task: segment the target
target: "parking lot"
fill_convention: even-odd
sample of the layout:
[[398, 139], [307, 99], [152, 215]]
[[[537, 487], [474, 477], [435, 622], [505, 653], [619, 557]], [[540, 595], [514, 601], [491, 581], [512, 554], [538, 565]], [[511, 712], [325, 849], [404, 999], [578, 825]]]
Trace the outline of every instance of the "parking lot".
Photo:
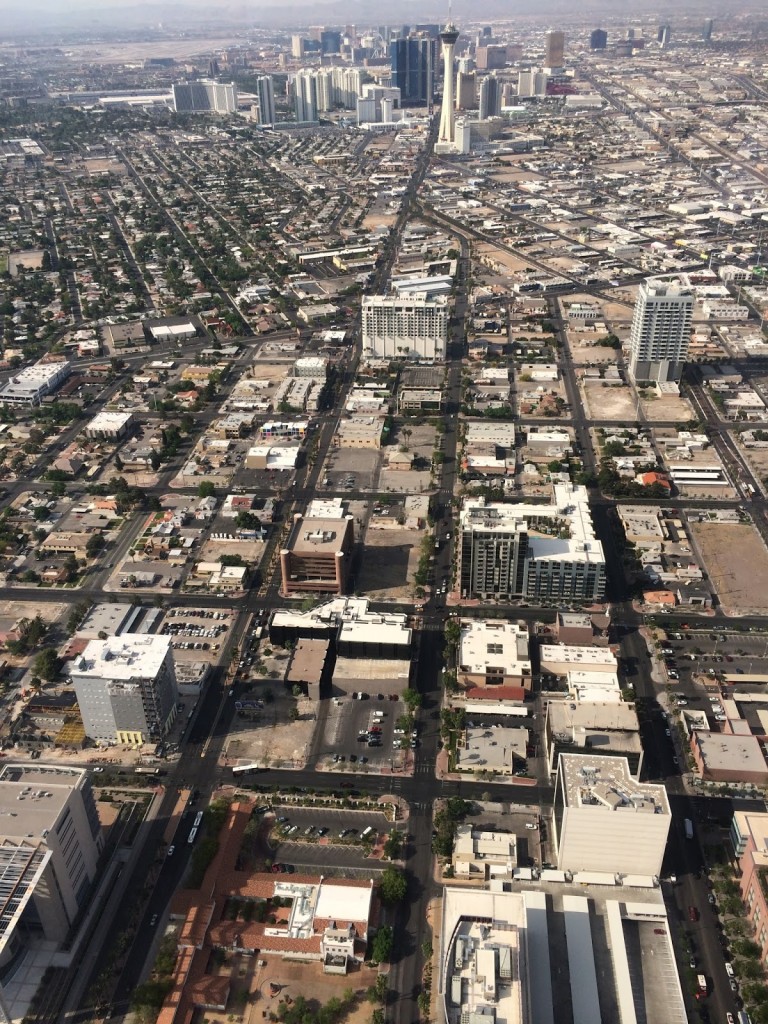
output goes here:
[[408, 735], [394, 732], [399, 728], [398, 721], [406, 712], [406, 706], [398, 699], [373, 694], [360, 699], [349, 697], [334, 700], [329, 711], [318, 757], [327, 771], [334, 771], [402, 770], [406, 767], [412, 741], [419, 742]]
[[701, 710], [708, 710], [710, 691], [723, 684], [737, 689], [748, 684], [751, 693], [756, 685], [764, 685], [768, 677], [768, 635], [760, 633], [691, 629], [682, 626], [680, 630], [669, 629], [661, 640], [658, 657], [663, 666], [663, 672], [673, 689], [682, 696], [678, 702], [684, 701]]
[[[306, 869], [307, 873], [332, 873], [334, 869], [340, 869], [347, 876], [352, 870], [368, 877], [371, 872], [383, 870], [387, 862], [368, 855], [369, 851], [379, 837], [386, 837], [394, 826], [381, 811], [365, 810], [344, 810], [333, 808], [311, 808], [275, 805], [275, 825], [269, 838], [275, 844], [274, 862], [291, 864], [298, 870]], [[374, 832], [365, 843], [360, 837], [367, 828], [373, 828]], [[279, 822], [279, 818], [286, 818], [286, 822]], [[310, 827], [313, 833], [305, 835]]]

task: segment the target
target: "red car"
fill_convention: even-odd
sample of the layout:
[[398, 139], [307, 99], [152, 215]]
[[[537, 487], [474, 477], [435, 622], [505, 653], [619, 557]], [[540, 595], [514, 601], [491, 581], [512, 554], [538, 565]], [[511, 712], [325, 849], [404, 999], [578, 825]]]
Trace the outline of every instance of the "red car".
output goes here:
[[693, 906], [689, 906], [688, 911], [688, 916], [690, 921], [694, 922], [698, 921], [699, 917], [697, 908]]

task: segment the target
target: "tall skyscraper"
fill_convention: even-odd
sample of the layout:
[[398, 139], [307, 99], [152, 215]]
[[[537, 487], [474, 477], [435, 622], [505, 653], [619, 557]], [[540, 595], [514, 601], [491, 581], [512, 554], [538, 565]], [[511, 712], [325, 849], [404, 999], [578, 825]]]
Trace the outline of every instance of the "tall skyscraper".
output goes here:
[[457, 71], [456, 79], [455, 108], [457, 111], [475, 109], [477, 106], [477, 99], [476, 76], [474, 71], [468, 72]]
[[320, 41], [321, 53], [326, 54], [332, 54], [339, 53], [341, 49], [341, 32], [333, 30], [324, 30], [320, 35]]
[[705, 20], [702, 30], [702, 39], [706, 42], [710, 42], [712, 34], [713, 28], [713, 19], [710, 18]]
[[317, 78], [312, 71], [302, 70], [297, 73], [293, 81], [295, 114], [297, 122], [316, 122], [318, 118]]
[[295, 34], [292, 35], [291, 52], [293, 58], [300, 59], [304, 56], [305, 50], [305, 43], [304, 39], [301, 35]]
[[449, 22], [440, 34], [443, 59], [443, 90], [438, 142], [445, 144], [453, 144], [455, 140], [454, 117], [454, 98], [453, 91], [454, 87], [453, 72], [454, 52], [459, 33], [455, 26]]
[[599, 28], [594, 30], [593, 30], [590, 36], [590, 49], [594, 51], [605, 50], [607, 45], [607, 32], [604, 30]]
[[431, 104], [434, 90], [434, 41], [428, 37], [415, 37], [407, 36], [392, 41], [389, 46], [389, 51], [392, 74], [392, 85], [400, 89], [402, 103], [406, 105], [415, 104]]
[[429, 296], [425, 292], [402, 297], [384, 296], [371, 296], [364, 299], [362, 306], [362, 332], [364, 357], [371, 358], [421, 360], [427, 362], [441, 361], [445, 359], [448, 331], [449, 307], [444, 296]]
[[667, 49], [671, 42], [671, 25], [666, 24], [659, 27], [657, 39], [662, 49]]
[[634, 311], [630, 334], [630, 374], [635, 381], [648, 381], [663, 382], [680, 380], [687, 357], [694, 302], [693, 292], [677, 282], [669, 282], [650, 278], [640, 285]]
[[273, 80], [271, 76], [259, 76], [256, 81], [256, 91], [258, 107], [258, 123], [263, 125], [270, 124], [274, 124], [276, 119], [275, 108]]
[[501, 107], [501, 86], [499, 81], [494, 73], [485, 77], [481, 82], [479, 94], [479, 116], [480, 120], [484, 120], [490, 117], [496, 116], [500, 113]]
[[173, 654], [168, 637], [142, 634], [91, 640], [82, 653], [71, 664], [70, 673], [78, 700], [86, 736], [99, 742], [137, 744], [163, 739], [175, 719], [178, 694]]
[[176, 83], [172, 85], [172, 96], [174, 111], [179, 112], [210, 112], [222, 114], [234, 112], [237, 108], [237, 86], [233, 83], [222, 83], [209, 80], [202, 80], [193, 82]]
[[565, 36], [562, 31], [557, 30], [548, 32], [546, 38], [544, 66], [550, 68], [557, 68], [562, 67], [564, 60], [564, 52]]

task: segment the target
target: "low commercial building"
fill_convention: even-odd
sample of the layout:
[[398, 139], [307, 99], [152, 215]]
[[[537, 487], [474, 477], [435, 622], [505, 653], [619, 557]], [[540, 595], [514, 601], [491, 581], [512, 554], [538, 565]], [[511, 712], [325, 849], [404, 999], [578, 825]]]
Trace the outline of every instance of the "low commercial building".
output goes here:
[[528, 427], [525, 442], [530, 454], [537, 454], [552, 458], [561, 457], [572, 449], [572, 440], [567, 430], [547, 429], [541, 427]]
[[695, 763], [695, 772], [705, 781], [728, 783], [752, 783], [758, 786], [765, 786], [768, 782], [768, 767], [762, 747], [757, 737], [750, 733], [702, 732], [694, 731], [691, 736], [690, 747]]
[[494, 620], [478, 620], [471, 619], [462, 621], [457, 664], [457, 682], [465, 688], [511, 686], [530, 688], [532, 679], [528, 631], [526, 627], [513, 623]]
[[550, 700], [546, 709], [545, 732], [545, 742], [548, 767], [551, 773], [556, 773], [560, 756], [569, 753], [587, 753], [594, 749], [602, 756], [624, 759], [632, 776], [639, 778], [643, 762], [643, 750], [639, 730], [639, 721], [634, 706], [624, 702], [579, 702]]
[[[562, 1021], [590, 1024], [606, 1019], [605, 1006], [612, 1007], [609, 1016], [615, 1021], [663, 1020], [668, 1024], [686, 1024], [688, 1019], [677, 972], [668, 968], [676, 958], [661, 892], [646, 879], [625, 879], [619, 888], [614, 874], [601, 878], [563, 879], [563, 872], [544, 872], [538, 885], [518, 872], [521, 887], [511, 891], [499, 879], [487, 889], [453, 886], [444, 888], [438, 932], [440, 940], [436, 982], [439, 1019], [448, 1024], [522, 1024], [529, 1021], [545, 1024]], [[631, 984], [638, 972], [643, 972], [643, 985]], [[655, 956], [639, 956], [647, 947], [655, 950]]]
[[616, 509], [627, 541], [641, 548], [655, 548], [660, 546], [662, 542], [669, 539], [669, 533], [664, 523], [664, 519], [661, 508], [657, 506], [640, 506], [619, 504]]
[[334, 518], [307, 518], [297, 515], [284, 548], [280, 552], [282, 583], [282, 593], [287, 596], [298, 593], [328, 593], [341, 595], [345, 593], [354, 544], [353, 516]]
[[588, 871], [653, 876], [660, 874], [671, 818], [671, 810], [664, 786], [639, 782], [630, 772], [626, 758], [561, 753], [557, 767], [553, 830], [552, 838], [557, 854], [557, 869], [572, 872]]
[[604, 672], [616, 675], [618, 666], [615, 654], [607, 647], [585, 646], [578, 646], [562, 644], [550, 645], [545, 644], [540, 647], [540, 659], [542, 671], [558, 675], [565, 675], [574, 670], [588, 670], [594, 672]]
[[434, 413], [440, 411], [442, 407], [442, 388], [423, 388], [401, 387], [398, 392], [398, 409], [401, 413], [416, 412]]
[[247, 469], [274, 471], [285, 471], [295, 469], [301, 449], [300, 444], [285, 443], [272, 445], [257, 445], [250, 447], [246, 454], [245, 465]]
[[274, 613], [269, 628], [270, 641], [280, 645], [305, 639], [333, 640], [337, 656], [351, 659], [382, 659], [411, 661], [413, 634], [406, 614], [394, 612], [377, 612], [370, 610], [368, 600], [363, 598], [340, 597], [323, 603], [308, 611], [292, 610], [281, 610]]
[[326, 639], [304, 639], [300, 638], [293, 649], [285, 679], [286, 684], [290, 686], [296, 685], [302, 688], [311, 699], [319, 700], [321, 687], [325, 683], [329, 683], [331, 678], [330, 663], [331, 641]]
[[517, 864], [517, 839], [513, 833], [477, 830], [467, 823], [457, 827], [451, 863], [457, 878], [470, 880], [511, 879]]
[[134, 421], [133, 413], [126, 413], [102, 411], [95, 416], [85, 428], [85, 435], [90, 438], [100, 440], [117, 440], [123, 438], [127, 433]]
[[70, 374], [72, 365], [68, 362], [41, 362], [24, 369], [9, 379], [0, 392], [0, 405], [25, 406], [39, 406], [45, 396], [53, 393]]
[[754, 928], [753, 936], [761, 948], [761, 959], [764, 963], [768, 957], [768, 813], [736, 811], [732, 820], [730, 834], [733, 850], [739, 865], [739, 883], [742, 899], [746, 907], [746, 915]]
[[87, 559], [87, 543], [95, 534], [88, 532], [66, 531], [62, 530], [58, 531], [54, 530], [39, 546], [41, 550], [47, 554], [56, 555], [72, 555], [79, 560]]
[[380, 449], [385, 419], [381, 416], [351, 416], [353, 417], [340, 419], [333, 440], [333, 446], [340, 448], [357, 448]]
[[558, 611], [555, 626], [557, 637], [560, 643], [568, 645], [575, 644], [591, 644], [594, 636], [594, 629], [591, 615], [587, 613], [569, 612], [562, 612]]
[[482, 726], [465, 728], [464, 741], [457, 751], [457, 771], [464, 773], [475, 773], [497, 775], [512, 775], [517, 770], [524, 770], [527, 764], [527, 753], [528, 731], [525, 726], [511, 727], [497, 726], [490, 730]]

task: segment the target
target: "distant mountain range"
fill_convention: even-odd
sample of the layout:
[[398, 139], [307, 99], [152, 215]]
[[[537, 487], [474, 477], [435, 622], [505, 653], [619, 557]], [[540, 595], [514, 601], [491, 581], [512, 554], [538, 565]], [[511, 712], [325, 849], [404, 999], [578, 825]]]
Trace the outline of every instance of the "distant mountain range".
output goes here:
[[[265, 6], [254, 0], [188, 0], [182, 3], [168, 3], [163, 0], [146, 0], [136, 3], [125, 0], [68, 0], [33, 0], [33, 4], [8, 4], [0, 22], [0, 41], [20, 36], [97, 35], [110, 31], [119, 32], [161, 28], [168, 31], [263, 26], [287, 28], [321, 24], [388, 24], [443, 21], [447, 16], [448, 0], [390, 0], [384, 11], [370, 0], [320, 0]], [[599, 16], [630, 21], [633, 17], [657, 13], [659, 17], [672, 22], [684, 15], [699, 17], [723, 15], [725, 7], [746, 11], [752, 6], [755, 14], [765, 17], [759, 2], [752, 5], [724, 0], [691, 0], [687, 3], [671, 3], [664, 0], [634, 0], [625, 6], [616, 5], [615, 0], [580, 0], [577, 13], [580, 21]], [[534, 17], [539, 21], [562, 17], [565, 28], [576, 12], [572, 0], [484, 0], [480, 17], [487, 21]], [[460, 24], [463, 17], [476, 23], [480, 12], [472, 0], [454, 0], [453, 17]]]

